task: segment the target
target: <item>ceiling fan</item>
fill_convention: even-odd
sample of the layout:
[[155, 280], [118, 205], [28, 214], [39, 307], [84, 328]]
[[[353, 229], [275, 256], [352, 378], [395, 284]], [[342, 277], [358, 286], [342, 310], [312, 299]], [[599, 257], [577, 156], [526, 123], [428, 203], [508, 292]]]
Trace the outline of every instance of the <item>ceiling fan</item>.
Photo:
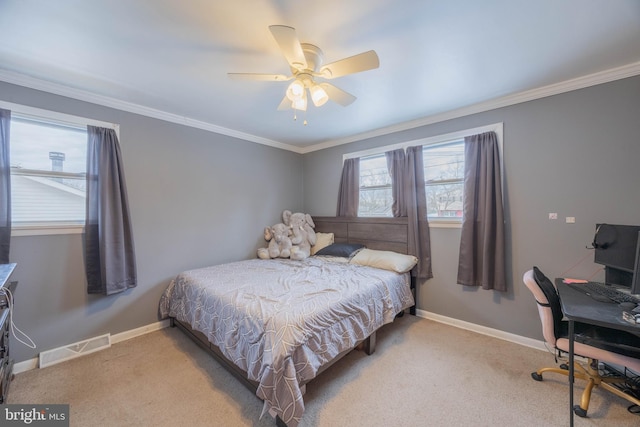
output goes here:
[[299, 42], [295, 28], [281, 25], [273, 25], [268, 28], [279, 46], [291, 69], [291, 75], [277, 74], [243, 73], [227, 73], [231, 79], [242, 80], [272, 81], [276, 82], [293, 80], [287, 89], [284, 97], [277, 110], [291, 109], [306, 111], [308, 94], [316, 108], [331, 100], [343, 106], [347, 106], [355, 101], [356, 97], [327, 82], [315, 80], [339, 78], [346, 75], [374, 69], [379, 67], [379, 60], [376, 52], [372, 50], [365, 52], [324, 65], [323, 66], [324, 55], [320, 48], [312, 44]]

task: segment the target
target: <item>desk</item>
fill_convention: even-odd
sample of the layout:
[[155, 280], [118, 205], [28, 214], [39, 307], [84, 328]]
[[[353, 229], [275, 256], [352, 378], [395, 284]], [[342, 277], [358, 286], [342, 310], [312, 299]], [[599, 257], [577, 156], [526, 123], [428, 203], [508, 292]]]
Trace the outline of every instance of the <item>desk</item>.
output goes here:
[[622, 313], [624, 310], [617, 304], [600, 302], [564, 283], [562, 278], [555, 278], [555, 284], [559, 294], [563, 312], [569, 323], [569, 374], [570, 396], [570, 426], [573, 426], [574, 407], [573, 398], [574, 366], [574, 322], [578, 322], [588, 324], [626, 331], [640, 336], [640, 325], [634, 325], [627, 322], [622, 319]]

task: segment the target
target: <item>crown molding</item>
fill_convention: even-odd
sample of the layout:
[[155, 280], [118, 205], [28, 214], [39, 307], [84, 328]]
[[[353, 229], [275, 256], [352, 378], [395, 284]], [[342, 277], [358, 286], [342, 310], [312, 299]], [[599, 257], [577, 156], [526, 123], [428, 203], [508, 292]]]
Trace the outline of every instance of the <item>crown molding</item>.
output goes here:
[[0, 80], [5, 82], [70, 98], [112, 108], [191, 127], [277, 148], [300, 153], [300, 148], [265, 138], [223, 127], [206, 122], [175, 114], [129, 102], [56, 83], [46, 81], [22, 74], [0, 69]]
[[419, 127], [496, 109], [588, 87], [626, 78], [640, 75], [640, 61], [630, 64], [554, 84], [497, 98], [415, 120], [377, 129], [369, 132], [362, 133], [339, 139], [332, 140], [310, 146], [303, 149], [303, 154], [366, 139], [382, 136]]
[[9, 83], [104, 106], [224, 135], [301, 154], [308, 153], [349, 143], [390, 134], [504, 107], [563, 93], [626, 78], [640, 75], [640, 61], [630, 64], [530, 90], [501, 97], [418, 119], [338, 139], [331, 140], [305, 147], [298, 147], [250, 134], [226, 128], [206, 122], [101, 95], [59, 84], [46, 81], [18, 73], [0, 69], [0, 80]]

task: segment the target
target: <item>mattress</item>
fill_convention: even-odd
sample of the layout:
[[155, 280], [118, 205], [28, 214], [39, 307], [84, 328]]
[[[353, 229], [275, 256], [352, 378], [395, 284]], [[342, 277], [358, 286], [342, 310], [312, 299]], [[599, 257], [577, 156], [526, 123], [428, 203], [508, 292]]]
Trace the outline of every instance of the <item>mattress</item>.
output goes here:
[[354, 347], [383, 325], [392, 321], [398, 313], [414, 304], [409, 275], [370, 267], [348, 264], [344, 259], [314, 256], [301, 261], [287, 259], [247, 260], [187, 271], [180, 274], [172, 281], [161, 297], [160, 310], [161, 317], [174, 317], [202, 333], [232, 362], [247, 373], [247, 378], [258, 383], [256, 395], [264, 401], [264, 409], [274, 416], [278, 416], [290, 427], [296, 427], [304, 411], [302, 385], [315, 377], [319, 369], [341, 353]]

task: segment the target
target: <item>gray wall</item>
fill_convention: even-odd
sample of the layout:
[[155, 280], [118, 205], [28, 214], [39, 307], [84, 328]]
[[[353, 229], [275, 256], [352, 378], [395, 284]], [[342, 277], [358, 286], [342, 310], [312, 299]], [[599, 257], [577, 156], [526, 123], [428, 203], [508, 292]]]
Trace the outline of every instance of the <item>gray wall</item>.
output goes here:
[[[533, 298], [522, 284], [522, 274], [536, 264], [551, 278], [560, 276], [587, 277], [599, 269], [593, 262], [593, 252], [584, 247], [592, 241], [596, 222], [640, 224], [640, 76], [626, 79], [435, 124], [306, 154], [304, 158], [305, 211], [313, 215], [335, 215], [343, 154], [499, 122], [504, 122], [504, 189], [507, 230], [509, 292], [503, 293], [466, 288], [456, 284], [457, 264], [460, 229], [431, 228], [434, 278], [418, 286], [418, 309], [531, 338], [542, 339], [540, 324]], [[553, 221], [548, 219], [549, 212], [557, 212], [560, 219]], [[563, 220], [568, 216], [576, 217], [576, 224], [568, 224]], [[599, 271], [595, 279], [604, 280]]]
[[115, 334], [159, 321], [157, 311], [160, 294], [179, 271], [255, 256], [256, 248], [266, 245], [262, 237], [264, 227], [280, 221], [282, 209], [299, 210], [303, 208], [302, 158], [299, 154], [170, 123], [0, 82], [0, 100], [120, 124], [120, 140], [128, 189], [137, 259], [138, 287], [121, 294], [107, 297], [87, 295], [83, 261], [82, 234], [12, 237], [10, 261], [18, 263], [13, 278], [19, 281], [16, 297], [14, 321], [18, 327], [34, 339], [39, 348], [32, 350], [13, 340], [12, 345], [13, 358], [18, 362], [36, 357], [39, 352], [109, 332]]
[[[13, 237], [10, 261], [19, 263], [14, 276], [20, 283], [16, 296], [15, 324], [34, 339], [39, 346], [35, 351], [13, 341], [12, 353], [17, 363], [36, 356], [39, 352], [108, 332], [114, 334], [156, 322], [158, 298], [173, 276], [182, 270], [255, 256], [256, 248], [265, 245], [261, 238], [263, 227], [279, 221], [282, 209], [300, 210], [316, 215], [335, 215], [342, 154], [504, 121], [505, 192], [510, 290], [506, 294], [464, 288], [455, 284], [460, 229], [432, 229], [432, 247], [435, 277], [419, 286], [419, 309], [528, 337], [542, 338], [534, 301], [521, 284], [522, 273], [536, 263], [553, 278], [577, 264], [567, 275], [585, 277], [597, 269], [586, 246], [592, 239], [596, 222], [640, 224], [640, 76], [623, 80], [312, 153], [302, 155], [0, 82], [0, 100], [121, 124], [121, 140], [134, 229], [139, 280], [138, 288], [108, 298], [86, 295], [81, 235]], [[547, 219], [548, 212], [557, 212], [560, 219], [554, 222]], [[565, 216], [576, 216], [576, 224], [564, 224]]]

